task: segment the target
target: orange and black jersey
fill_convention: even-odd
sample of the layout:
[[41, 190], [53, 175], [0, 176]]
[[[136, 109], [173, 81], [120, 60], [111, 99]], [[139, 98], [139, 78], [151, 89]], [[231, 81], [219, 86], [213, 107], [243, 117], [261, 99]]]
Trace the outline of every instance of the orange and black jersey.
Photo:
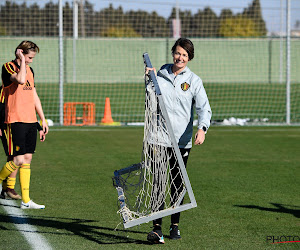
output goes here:
[[[0, 89], [0, 129], [3, 124], [4, 124], [5, 120], [5, 101], [3, 87], [1, 84]], [[42, 129], [41, 125], [37, 122], [37, 127], [38, 131], [41, 131]]]
[[5, 95], [5, 123], [13, 123], [18, 122], [29, 123], [33, 123], [37, 122], [36, 112], [35, 107], [35, 91], [34, 74], [32, 68], [25, 64], [26, 70], [25, 83], [21, 85], [16, 82], [12, 82], [11, 79], [12, 75], [16, 74], [20, 71], [20, 67], [16, 60], [9, 62], [3, 64], [2, 69], [2, 82]]
[[0, 124], [4, 123], [5, 119], [5, 103], [4, 100], [5, 102], [3, 87], [1, 84], [0, 89]]
[[[15, 60], [14, 61], [8, 62], [4, 64], [3, 63], [2, 70], [2, 84], [6, 87], [12, 84], [12, 81], [10, 79], [11, 75], [18, 72], [15, 72], [13, 65], [10, 64], [12, 63], [19, 69], [21, 68]], [[31, 72], [32, 72], [34, 78], [34, 72], [32, 68], [30, 67]]]

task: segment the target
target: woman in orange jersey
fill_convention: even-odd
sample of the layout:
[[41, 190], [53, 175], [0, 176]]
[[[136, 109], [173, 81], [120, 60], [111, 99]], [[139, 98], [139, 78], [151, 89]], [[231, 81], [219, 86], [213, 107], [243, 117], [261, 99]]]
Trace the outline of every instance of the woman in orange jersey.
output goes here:
[[45, 205], [39, 205], [35, 203], [30, 199], [29, 194], [30, 175], [31, 175], [30, 167], [32, 156], [35, 151], [37, 135], [37, 122], [36, 111], [42, 122], [42, 126], [45, 136], [48, 132], [48, 126], [46, 122], [41, 103], [36, 91], [34, 81], [34, 73], [32, 69], [29, 65], [33, 60], [35, 56], [39, 51], [39, 47], [34, 43], [30, 41], [22, 41], [15, 50], [16, 59], [10, 62], [5, 63], [2, 68], [2, 78], [5, 101], [5, 122], [7, 125], [7, 139], [9, 143], [8, 150], [12, 152], [13, 160], [6, 163], [0, 172], [0, 184], [8, 176], [18, 168], [20, 169], [20, 180], [22, 195], [21, 209], [44, 209]]
[[[12, 151], [10, 150], [9, 152], [9, 148], [8, 145], [10, 145], [9, 137], [7, 137], [7, 124], [5, 124], [5, 101], [3, 89], [3, 87], [1, 84], [0, 89], [0, 135], [5, 154], [6, 154], [7, 158], [7, 162], [12, 161], [13, 159]], [[15, 191], [16, 178], [18, 170], [17, 168], [15, 171], [10, 174], [7, 178], [7, 179], [2, 182], [2, 190], [0, 194], [0, 198], [5, 200], [7, 196], [8, 197], [12, 199], [19, 200], [23, 198]], [[45, 135], [42, 128], [38, 122], [37, 123], [37, 129], [39, 132], [39, 136], [41, 141], [45, 141]]]

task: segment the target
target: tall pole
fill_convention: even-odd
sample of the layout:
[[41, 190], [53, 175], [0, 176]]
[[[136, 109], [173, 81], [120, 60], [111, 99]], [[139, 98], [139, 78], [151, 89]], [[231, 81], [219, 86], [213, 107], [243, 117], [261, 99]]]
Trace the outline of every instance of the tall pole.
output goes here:
[[73, 83], [76, 83], [76, 41], [78, 38], [78, 4], [77, 0], [73, 0]]
[[176, 29], [177, 27], [176, 35], [177, 35], [176, 39], [180, 38], [181, 34], [180, 20], [179, 13], [179, 4], [178, 0], [176, 0]]
[[280, 66], [279, 71], [280, 72], [279, 81], [281, 83], [283, 83], [283, 31], [283, 20], [284, 16], [283, 3], [284, 0], [280, 0], [280, 32], [280, 51], [279, 68]]
[[80, 5], [81, 22], [81, 31], [82, 37], [85, 37], [85, 26], [84, 11], [84, 0], [81, 0]]
[[287, 34], [286, 43], [286, 122], [289, 126], [290, 124], [290, 35], [291, 31], [290, 24], [290, 0], [286, 0], [286, 14], [287, 12], [286, 19], [286, 36]]
[[63, 7], [62, 0], [59, 0], [59, 109], [60, 125], [63, 125], [63, 84], [64, 74], [63, 55]]
[[179, 4], [178, 0], [176, 0], [176, 20], [179, 20]]

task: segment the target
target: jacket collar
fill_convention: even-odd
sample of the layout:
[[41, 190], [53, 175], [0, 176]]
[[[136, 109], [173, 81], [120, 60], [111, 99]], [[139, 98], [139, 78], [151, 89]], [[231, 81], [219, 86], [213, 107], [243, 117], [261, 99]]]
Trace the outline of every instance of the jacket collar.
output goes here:
[[[170, 74], [172, 73], [172, 68], [173, 64], [165, 64], [167, 65], [162, 66], [159, 72], [158, 71], [158, 75], [164, 78], [169, 80], [170, 82], [171, 80]], [[189, 75], [189, 74], [191, 71], [187, 66], [177, 75], [180, 76]]]

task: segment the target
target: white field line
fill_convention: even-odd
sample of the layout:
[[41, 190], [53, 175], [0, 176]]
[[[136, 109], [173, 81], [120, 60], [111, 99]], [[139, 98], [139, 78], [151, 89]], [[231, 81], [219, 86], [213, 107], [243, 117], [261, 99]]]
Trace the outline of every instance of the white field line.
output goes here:
[[52, 248], [44, 237], [38, 233], [37, 229], [33, 226], [27, 223], [27, 219], [26, 221], [27, 216], [20, 207], [14, 200], [2, 199], [0, 199], [0, 204], [1, 204], [3, 208], [11, 219], [15, 226], [19, 231], [25, 238], [31, 247], [32, 249], [39, 250], [43, 249], [44, 250], [51, 250]]
[[[271, 131], [269, 132], [294, 131], [299, 131], [300, 129], [300, 125], [295, 126], [291, 125], [291, 126], [284, 125], [280, 126], [281, 125], [275, 126], [277, 125], [271, 126], [272, 125], [266, 126], [237, 126], [231, 125], [233, 126], [217, 125], [212, 125], [211, 128], [212, 129], [218, 128], [213, 132], [219, 131], [226, 132], [238, 131], [239, 132], [251, 132], [255, 131], [260, 132]], [[136, 127], [143, 127], [143, 123], [141, 124], [137, 124], [124, 126], [120, 126], [101, 128], [88, 128], [76, 127], [72, 128], [68, 127], [64, 128], [65, 127], [57, 127], [51, 128], [50, 126], [49, 132], [53, 131], [57, 132], [74, 131], [95, 132], [105, 132], [112, 131], [114, 127], [115, 128]]]
[[[216, 132], [299, 132], [300, 130], [300, 128], [296, 127], [280, 128], [272, 128], [268, 127], [264, 128], [263, 127], [257, 128], [253, 128], [253, 126], [251, 130], [251, 128], [243, 127], [231, 128], [227, 128], [227, 130], [225, 126], [221, 128], [220, 127], [217, 129], [213, 131]], [[213, 128], [215, 128], [214, 126]]]
[[89, 128], [82, 129], [84, 128], [62, 128], [64, 127], [60, 128], [51, 128], [50, 126], [49, 132], [55, 131], [56, 132], [73, 131], [81, 131], [88, 132], [92, 131], [93, 133], [93, 131], [98, 132], [103, 132], [110, 131], [110, 129], [93, 128], [89, 129]]

